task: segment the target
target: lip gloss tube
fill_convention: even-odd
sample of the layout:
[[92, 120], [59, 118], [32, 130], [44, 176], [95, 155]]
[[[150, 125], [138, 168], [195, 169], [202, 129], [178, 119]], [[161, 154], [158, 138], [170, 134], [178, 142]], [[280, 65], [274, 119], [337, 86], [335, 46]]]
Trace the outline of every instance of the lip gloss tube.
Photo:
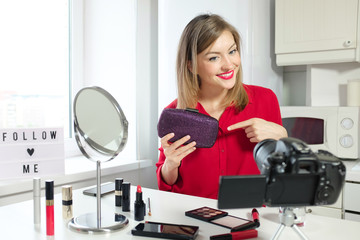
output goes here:
[[45, 181], [46, 208], [46, 234], [49, 236], [53, 236], [54, 234], [54, 181], [52, 180]]
[[63, 219], [67, 220], [72, 218], [73, 216], [73, 210], [72, 191], [72, 186], [68, 185], [66, 185], [62, 187], [62, 213]]
[[123, 178], [116, 178], [115, 181], [115, 206], [122, 206], [122, 188]]
[[41, 223], [41, 200], [40, 202], [41, 196], [41, 179], [39, 178], [34, 178], [33, 181], [33, 194], [34, 212], [34, 224], [38, 225], [39, 224]]

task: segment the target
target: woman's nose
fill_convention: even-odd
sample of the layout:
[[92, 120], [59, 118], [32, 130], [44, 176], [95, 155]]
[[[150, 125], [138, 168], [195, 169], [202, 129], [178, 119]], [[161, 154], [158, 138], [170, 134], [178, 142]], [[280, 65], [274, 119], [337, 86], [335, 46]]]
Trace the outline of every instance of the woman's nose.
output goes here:
[[234, 68], [234, 64], [229, 57], [224, 57], [223, 60], [222, 66], [223, 70], [230, 70]]

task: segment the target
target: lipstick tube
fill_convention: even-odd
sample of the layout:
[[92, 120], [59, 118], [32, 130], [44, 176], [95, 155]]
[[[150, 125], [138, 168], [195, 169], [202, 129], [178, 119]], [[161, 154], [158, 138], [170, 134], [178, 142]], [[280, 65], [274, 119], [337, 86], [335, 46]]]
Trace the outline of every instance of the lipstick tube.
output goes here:
[[251, 221], [247, 223], [237, 226], [231, 229], [231, 232], [234, 232], [248, 230], [258, 228], [260, 226], [259, 215], [258, 210], [254, 208], [251, 213], [252, 215], [253, 221]]
[[122, 206], [122, 188], [123, 178], [116, 178], [115, 181], [115, 206]]
[[67, 220], [72, 218], [73, 216], [73, 210], [72, 191], [72, 186], [68, 185], [66, 185], [62, 187], [62, 213], [63, 219]]
[[210, 240], [240, 240], [244, 239], [257, 238], [258, 234], [257, 230], [253, 229], [249, 230], [247, 230], [238, 232], [234, 232], [226, 234], [216, 235], [210, 236]]
[[258, 213], [257, 209], [254, 208], [252, 211], [252, 216], [253, 220], [257, 225], [258, 228], [260, 225], [259, 217], [259, 213]]
[[53, 236], [54, 234], [54, 181], [52, 180], [49, 180], [45, 181], [45, 193], [46, 199], [45, 197], [46, 203], [46, 234], [49, 236]]
[[123, 182], [122, 187], [122, 211], [127, 212], [131, 211], [130, 210], [130, 183], [128, 182]]
[[136, 196], [136, 200], [134, 204], [134, 213], [135, 219], [136, 221], [140, 221], [144, 220], [145, 210], [145, 204], [142, 198], [142, 190], [140, 185], [138, 185], [137, 188]]
[[41, 200], [40, 202], [41, 196], [41, 179], [39, 178], [34, 178], [33, 181], [33, 194], [34, 212], [34, 224], [40, 224], [41, 222]]

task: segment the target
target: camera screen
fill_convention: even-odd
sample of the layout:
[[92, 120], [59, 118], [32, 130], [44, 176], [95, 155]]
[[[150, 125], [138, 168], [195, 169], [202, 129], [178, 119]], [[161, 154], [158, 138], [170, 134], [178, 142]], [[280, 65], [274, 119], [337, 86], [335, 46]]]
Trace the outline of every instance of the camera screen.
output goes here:
[[241, 175], [239, 176], [221, 176], [220, 179], [218, 199], [218, 208], [223, 209], [238, 208], [261, 207], [264, 202], [266, 187], [266, 175]]
[[324, 121], [323, 119], [311, 118], [299, 117], [295, 117], [293, 118], [283, 118], [282, 120], [284, 128], [287, 130], [289, 137], [297, 138], [307, 143], [308, 144], [323, 144], [324, 142]]
[[314, 205], [314, 196], [318, 183], [319, 176], [316, 174], [310, 173], [308, 174], [284, 174], [275, 176], [276, 181], [274, 183], [270, 183], [267, 190], [266, 197], [267, 200], [271, 199], [271, 202], [267, 202], [267, 206], [299, 206]]

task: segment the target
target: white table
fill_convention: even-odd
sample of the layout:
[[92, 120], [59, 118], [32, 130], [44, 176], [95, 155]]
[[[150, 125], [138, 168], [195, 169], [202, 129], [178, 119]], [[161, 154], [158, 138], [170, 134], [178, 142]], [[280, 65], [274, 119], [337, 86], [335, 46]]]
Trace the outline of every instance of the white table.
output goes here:
[[[135, 185], [131, 190], [131, 211], [122, 213], [129, 218], [129, 224], [124, 228], [110, 234], [89, 234], [78, 233], [68, 229], [62, 218], [61, 194], [55, 195], [55, 237], [46, 237], [45, 212], [45, 199], [42, 197], [42, 215], [40, 228], [35, 228], [33, 224], [33, 202], [32, 200], [0, 207], [0, 238], [8, 240], [13, 239], [67, 239], [137, 239], [147, 239], [143, 237], [132, 236], [131, 229], [139, 223], [134, 220], [133, 208], [135, 197]], [[218, 234], [229, 233], [228, 229], [185, 216], [186, 211], [205, 206], [217, 208], [217, 201], [215, 200], [184, 195], [143, 188], [143, 196], [145, 203], [149, 196], [151, 201], [152, 216], [146, 216], [145, 220], [152, 221], [192, 225], [196, 225], [200, 227], [200, 231], [197, 239], [209, 239], [209, 236]], [[317, 240], [360, 239], [360, 223], [351, 221], [330, 218], [308, 214], [306, 218], [305, 226], [300, 228], [310, 239]], [[279, 225], [278, 214], [278, 208], [271, 208], [267, 207], [258, 209], [260, 216], [261, 225], [258, 229], [258, 239], [270, 239], [276, 231]], [[85, 213], [96, 212], [96, 198], [83, 195], [81, 189], [73, 191], [74, 211], [74, 216]], [[121, 207], [115, 207], [113, 193], [102, 198], [102, 211], [117, 212], [121, 213]], [[237, 209], [235, 210], [227, 210], [229, 214], [244, 218], [251, 219], [250, 214], [251, 209]], [[280, 238], [285, 240], [292, 239], [300, 239], [291, 228], [286, 227]]]

